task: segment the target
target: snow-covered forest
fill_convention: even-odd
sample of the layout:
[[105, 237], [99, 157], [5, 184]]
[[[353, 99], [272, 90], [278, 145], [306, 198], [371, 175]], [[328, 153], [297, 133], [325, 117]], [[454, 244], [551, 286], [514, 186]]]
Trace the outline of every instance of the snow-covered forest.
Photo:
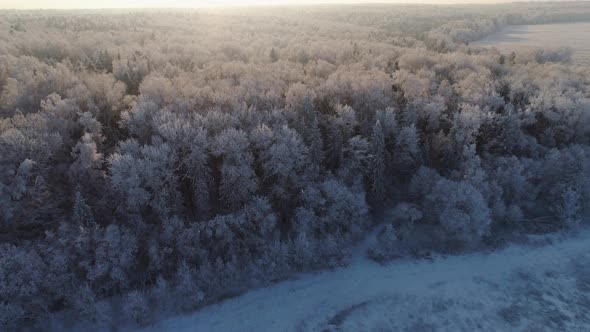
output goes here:
[[590, 2], [472, 6], [366, 5], [184, 10], [0, 11], [0, 330], [35, 329], [69, 329], [82, 324], [108, 328], [151, 324], [158, 314], [189, 312], [245, 291], [288, 278], [295, 273], [347, 265], [353, 246], [370, 234], [376, 237], [366, 254], [380, 263], [396, 258], [499, 247], [521, 236], [578, 228], [590, 211], [590, 68], [572, 63], [569, 49], [540, 49], [506, 54], [468, 44], [509, 25], [590, 20]]

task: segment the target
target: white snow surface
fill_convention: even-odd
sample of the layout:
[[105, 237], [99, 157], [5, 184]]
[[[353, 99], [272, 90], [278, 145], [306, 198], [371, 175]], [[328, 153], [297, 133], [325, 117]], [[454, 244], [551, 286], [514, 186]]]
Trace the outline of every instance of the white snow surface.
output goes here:
[[516, 245], [490, 252], [480, 252], [448, 257], [438, 256], [430, 260], [397, 260], [382, 266], [364, 258], [363, 250], [359, 250], [349, 266], [319, 273], [303, 274], [266, 288], [256, 289], [219, 303], [207, 306], [192, 314], [170, 318], [144, 328], [143, 331], [202, 331], [206, 332], [287, 331], [551, 331], [590, 331], [590, 268], [584, 269], [590, 261], [590, 231], [584, 230], [575, 235], [561, 235], [523, 245]]

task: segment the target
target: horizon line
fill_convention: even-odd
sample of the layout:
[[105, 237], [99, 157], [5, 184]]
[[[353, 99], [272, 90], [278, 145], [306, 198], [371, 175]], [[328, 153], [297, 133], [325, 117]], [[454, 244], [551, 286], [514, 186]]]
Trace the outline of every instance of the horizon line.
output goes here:
[[494, 5], [511, 4], [544, 3], [590, 3], [590, 0], [539, 0], [517, 1], [501, 1], [487, 2], [484, 0], [482, 2], [476, 1], [463, 1], [435, 2], [435, 0], [414, 2], [392, 1], [385, 2], [381, 1], [369, 2], [339, 1], [304, 2], [302, 3], [283, 2], [275, 3], [265, 2], [242, 4], [238, 3], [232, 4], [206, 4], [191, 6], [168, 6], [122, 7], [49, 7], [27, 8], [18, 8], [14, 7], [4, 8], [0, 8], [0, 11], [73, 11], [77, 10], [82, 11], [109, 10], [181, 10], [237, 8], [252, 7], [306, 7], [319, 6], [342, 5], [350, 6], [361, 5], [369, 6], [372, 5], [405, 5], [418, 6], [422, 5], [439, 6], [472, 5]]

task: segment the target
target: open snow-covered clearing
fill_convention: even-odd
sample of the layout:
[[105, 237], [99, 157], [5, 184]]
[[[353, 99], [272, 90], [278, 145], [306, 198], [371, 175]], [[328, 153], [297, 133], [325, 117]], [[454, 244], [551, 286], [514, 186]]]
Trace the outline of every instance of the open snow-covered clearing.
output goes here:
[[571, 48], [574, 52], [573, 57], [574, 63], [582, 65], [590, 65], [590, 38], [587, 37], [590, 32], [590, 22], [578, 22], [574, 23], [562, 23], [548, 24], [526, 25], [517, 25], [509, 26], [498, 32], [490, 35], [482, 39], [471, 44], [473, 46], [492, 46], [505, 52], [509, 52], [520, 49], [535, 48], [553, 48], [564, 47]]
[[386, 265], [380, 265], [356, 256], [350, 266], [330, 271], [313, 274], [302, 274], [296, 279], [285, 281], [270, 287], [251, 291], [241, 296], [208, 306], [191, 315], [175, 317], [146, 328], [145, 331], [400, 331], [495, 331], [502, 330], [525, 331], [590, 331], [590, 252], [590, 231], [586, 230], [574, 236], [561, 236], [547, 243], [543, 242], [536, 245], [515, 245], [494, 252], [465, 254], [460, 256], [436, 257], [432, 260], [398, 260]]

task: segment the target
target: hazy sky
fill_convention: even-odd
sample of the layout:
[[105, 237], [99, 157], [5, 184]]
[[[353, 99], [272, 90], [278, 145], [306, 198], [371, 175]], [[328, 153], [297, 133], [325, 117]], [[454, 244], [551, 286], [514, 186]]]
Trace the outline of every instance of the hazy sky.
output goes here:
[[137, 8], [160, 7], [179, 7], [183, 8], [209, 6], [246, 5], [277, 4], [298, 4], [321, 3], [376, 3], [380, 2], [417, 3], [479, 3], [502, 2], [509, 2], [514, 0], [0, 0], [0, 8], [34, 9], [43, 8], [53, 8], [57, 9], [70, 8]]

